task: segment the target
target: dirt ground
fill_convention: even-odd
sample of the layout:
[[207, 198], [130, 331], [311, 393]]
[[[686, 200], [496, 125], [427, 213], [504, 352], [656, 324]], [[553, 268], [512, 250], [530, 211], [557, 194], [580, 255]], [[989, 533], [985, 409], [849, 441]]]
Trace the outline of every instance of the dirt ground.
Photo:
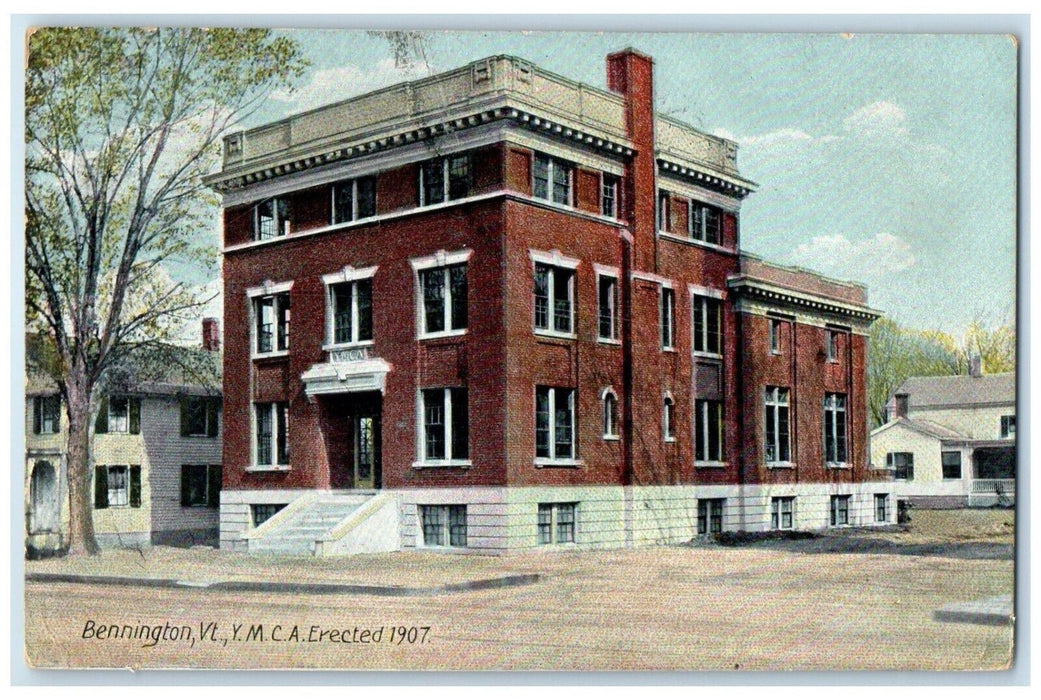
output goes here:
[[[413, 552], [345, 558], [263, 558], [201, 550], [152, 549], [144, 552], [108, 552], [101, 557], [27, 562], [27, 571], [185, 579], [194, 581], [275, 580], [422, 586], [522, 573], [539, 573], [539, 582], [514, 588], [403, 597], [238, 592], [30, 582], [26, 586], [26, 652], [31, 663], [40, 667], [233, 668], [632, 670], [823, 670], [827, 669], [978, 670], [1006, 668], [1012, 659], [1012, 627], [935, 621], [933, 613], [944, 605], [1012, 594], [1014, 570], [1012, 510], [915, 511], [907, 530], [845, 530], [812, 539], [723, 546], [715, 543], [627, 550], [524, 553], [502, 557], [450, 556]], [[158, 642], [96, 634], [100, 625], [192, 630]]]

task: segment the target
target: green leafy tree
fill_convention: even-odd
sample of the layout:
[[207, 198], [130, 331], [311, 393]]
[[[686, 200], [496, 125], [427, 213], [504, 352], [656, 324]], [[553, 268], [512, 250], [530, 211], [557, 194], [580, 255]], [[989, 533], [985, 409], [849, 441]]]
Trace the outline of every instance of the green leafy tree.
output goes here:
[[70, 508], [70, 553], [97, 553], [89, 484], [94, 415], [114, 369], [174, 338], [184, 319], [202, 302], [187, 285], [176, 282], [167, 271], [175, 266], [213, 265], [216, 250], [200, 233], [211, 228], [216, 201], [201, 183], [201, 176], [217, 167], [221, 134], [256, 108], [272, 88], [289, 87], [305, 66], [294, 41], [257, 29], [42, 28], [29, 35], [26, 76], [26, 298], [27, 332], [45, 336], [50, 354], [42, 366], [59, 386], [69, 423], [67, 450]]

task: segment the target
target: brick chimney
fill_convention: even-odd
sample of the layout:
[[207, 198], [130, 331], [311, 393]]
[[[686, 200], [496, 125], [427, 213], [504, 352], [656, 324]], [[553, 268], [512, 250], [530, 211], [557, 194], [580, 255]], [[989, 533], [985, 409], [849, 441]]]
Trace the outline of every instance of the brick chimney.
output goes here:
[[212, 317], [202, 318], [202, 346], [204, 350], [211, 351], [220, 351], [220, 338], [219, 323], [218, 319]]
[[639, 271], [656, 272], [656, 165], [654, 153], [654, 115], [653, 58], [630, 48], [607, 55], [607, 88], [624, 96], [627, 132], [636, 152], [626, 168], [623, 201], [624, 213], [634, 239], [634, 268]]
[[977, 378], [981, 377], [983, 372], [982, 359], [979, 354], [972, 354], [968, 359], [968, 365], [969, 375], [972, 377]]
[[893, 414], [892, 419], [907, 418], [908, 413], [909, 395], [907, 394], [895, 394], [893, 404]]

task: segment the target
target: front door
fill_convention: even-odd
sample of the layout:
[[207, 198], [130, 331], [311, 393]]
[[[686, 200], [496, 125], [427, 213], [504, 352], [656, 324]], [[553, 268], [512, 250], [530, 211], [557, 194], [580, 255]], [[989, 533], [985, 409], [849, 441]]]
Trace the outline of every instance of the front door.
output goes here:
[[355, 417], [354, 434], [354, 477], [353, 484], [355, 489], [371, 489], [379, 487], [380, 455], [380, 421], [378, 415], [360, 415]]

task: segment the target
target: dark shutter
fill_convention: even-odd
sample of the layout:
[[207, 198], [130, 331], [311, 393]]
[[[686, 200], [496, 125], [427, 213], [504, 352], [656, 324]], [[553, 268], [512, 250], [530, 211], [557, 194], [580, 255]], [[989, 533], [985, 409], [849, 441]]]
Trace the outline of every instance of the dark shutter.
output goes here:
[[41, 397], [33, 397], [33, 434], [41, 434], [42, 416], [42, 401]]
[[206, 433], [208, 437], [215, 437], [218, 435], [219, 413], [219, 399], [211, 398], [206, 400]]
[[108, 491], [107, 466], [96, 466], [94, 472], [94, 505], [95, 509], [103, 509], [108, 508]]
[[221, 465], [210, 465], [207, 469], [208, 482], [207, 497], [207, 505], [210, 507], [219, 507], [220, 503], [220, 494], [222, 483], [222, 469]]
[[129, 476], [130, 480], [129, 489], [129, 494], [130, 506], [134, 508], [141, 508], [141, 467], [138, 465], [131, 465], [129, 469]]
[[181, 507], [190, 507], [191, 503], [190, 494], [191, 490], [190, 477], [191, 467], [182, 464], [180, 474], [181, 479], [180, 484], [180, 503]]
[[188, 415], [188, 404], [191, 399], [187, 398], [181, 398], [180, 403], [180, 436], [185, 437], [189, 436]]
[[100, 434], [108, 433], [108, 401], [107, 397], [101, 399], [95, 426], [95, 433]]
[[129, 434], [140, 434], [140, 411], [141, 409], [140, 398], [134, 397], [128, 398], [129, 426]]

